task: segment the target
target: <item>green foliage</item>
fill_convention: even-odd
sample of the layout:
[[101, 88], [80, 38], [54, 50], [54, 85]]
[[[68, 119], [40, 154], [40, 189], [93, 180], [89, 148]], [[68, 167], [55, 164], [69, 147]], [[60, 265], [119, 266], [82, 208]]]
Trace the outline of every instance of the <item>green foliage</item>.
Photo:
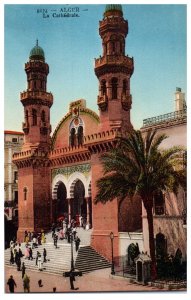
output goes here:
[[157, 274], [159, 279], [172, 280], [181, 280], [186, 278], [186, 263], [184, 262], [182, 262], [182, 254], [180, 250], [181, 249], [177, 249], [175, 256], [169, 255], [164, 256], [166, 257], [162, 257], [162, 258], [157, 260]]
[[127, 250], [128, 256], [128, 261], [130, 264], [130, 260], [134, 263], [136, 262], [134, 261], [136, 257], [140, 254], [139, 247], [138, 243], [134, 244], [135, 243], [131, 243], [128, 248]]
[[100, 202], [105, 203], [116, 198], [122, 199], [129, 195], [131, 197], [136, 194], [141, 196], [145, 208], [152, 205], [152, 200], [155, 194], [162, 190], [168, 190], [177, 193], [179, 183], [185, 188], [186, 176], [185, 171], [177, 167], [180, 163], [179, 157], [182, 150], [180, 147], [173, 147], [165, 151], [159, 150], [159, 145], [168, 137], [165, 135], [156, 135], [156, 131], [149, 131], [144, 139], [140, 131], [134, 131], [126, 138], [119, 138], [117, 147], [109, 152], [104, 154], [101, 158], [104, 170], [104, 177], [103, 177], [97, 181], [98, 192], [94, 203]]

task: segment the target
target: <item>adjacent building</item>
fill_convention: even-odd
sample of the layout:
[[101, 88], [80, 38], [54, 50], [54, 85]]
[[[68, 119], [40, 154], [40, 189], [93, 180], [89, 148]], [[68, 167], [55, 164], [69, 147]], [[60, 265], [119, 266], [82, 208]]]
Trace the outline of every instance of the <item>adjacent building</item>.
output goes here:
[[16, 166], [12, 161], [13, 154], [16, 153], [20, 152], [24, 140], [24, 136], [23, 132], [19, 132], [15, 131], [5, 130], [4, 133], [4, 199], [5, 215], [7, 218], [7, 220], [12, 220], [13, 217], [17, 217], [18, 215], [18, 171]]

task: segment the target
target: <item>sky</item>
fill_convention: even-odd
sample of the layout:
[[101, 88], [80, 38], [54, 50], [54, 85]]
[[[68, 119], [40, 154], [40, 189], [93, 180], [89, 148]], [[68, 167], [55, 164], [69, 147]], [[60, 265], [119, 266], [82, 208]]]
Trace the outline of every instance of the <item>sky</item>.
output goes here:
[[[23, 65], [28, 61], [30, 51], [35, 45], [37, 37], [40, 45], [45, 51], [46, 61], [49, 65], [50, 71], [48, 78], [47, 91], [51, 91], [54, 96], [54, 103], [51, 109], [51, 122], [53, 130], [68, 111], [70, 101], [82, 98], [86, 99], [88, 108], [99, 112], [96, 104], [98, 92], [98, 81], [94, 73], [94, 59], [102, 55], [102, 43], [99, 34], [99, 22], [103, 17], [105, 5], [76, 4], [72, 6], [80, 8], [79, 18], [43, 18], [41, 13], [36, 13], [40, 6], [34, 3], [42, 3], [42, 8], [49, 10], [68, 7], [60, 1], [24, 0], [26, 1], [0, 0], [0, 25], [1, 35], [0, 60], [3, 66], [0, 70], [1, 81], [5, 86], [0, 88], [1, 99], [0, 103], [1, 114], [0, 120], [1, 128], [8, 130], [17, 130], [22, 131], [22, 123], [24, 119], [23, 107], [20, 101], [20, 92], [26, 89], [26, 76]], [[186, 38], [187, 10], [185, 3], [189, 9], [189, 15], [191, 20], [190, 6], [188, 1], [148, 1], [122, 1], [124, 17], [129, 22], [129, 33], [126, 39], [126, 55], [133, 56], [135, 69], [131, 79], [131, 89], [132, 99], [131, 120], [135, 128], [140, 128], [145, 118], [151, 117], [174, 111], [174, 94], [177, 87], [181, 87], [186, 94], [190, 92], [190, 88], [187, 84], [187, 59], [188, 55]], [[190, 299], [190, 285], [188, 280], [188, 292], [184, 297]], [[4, 290], [4, 279], [0, 282], [2, 294]], [[140, 296], [131, 293], [130, 297], [136, 300]], [[1, 180], [1, 197], [3, 200], [3, 180]], [[122, 293], [118, 295], [121, 299], [126, 299], [127, 295]], [[114, 299], [113, 295], [103, 294], [105, 298]], [[3, 228], [3, 201], [1, 201], [2, 223]], [[180, 293], [173, 293], [173, 298], [180, 298]], [[54, 5], [50, 6], [45, 3], [55, 3], [60, 2], [58, 6]], [[153, 293], [147, 293], [147, 297], [153, 299]], [[161, 293], [155, 293], [155, 298], [161, 298]], [[97, 294], [91, 294], [91, 299], [97, 299]], [[3, 175], [3, 157], [1, 156], [2, 170]], [[1, 141], [3, 141], [3, 130], [1, 130]], [[190, 235], [188, 235], [188, 250], [190, 242]], [[189, 279], [191, 268], [187, 268]], [[84, 297], [89, 299], [89, 295], [77, 295]], [[28, 5], [21, 5], [21, 3], [33, 3]], [[1, 252], [3, 252], [3, 243], [1, 243]], [[172, 296], [163, 294], [164, 298]], [[188, 176], [190, 179], [190, 172], [188, 167]], [[3, 269], [3, 255], [2, 257], [2, 271]], [[20, 300], [23, 295], [18, 295]], [[149, 3], [160, 3], [150, 5]], [[146, 4], [136, 4], [141, 2]], [[188, 185], [188, 194], [190, 193]], [[190, 220], [188, 217], [188, 225]]]
[[[46, 61], [49, 65], [50, 72], [48, 78], [47, 91], [53, 93], [54, 103], [51, 109], [51, 122], [53, 130], [68, 111], [69, 103], [80, 98], [86, 99], [87, 107], [95, 111], [99, 114], [97, 105], [98, 85], [98, 80], [94, 72], [94, 59], [102, 55], [102, 41], [99, 35], [99, 21], [103, 19], [105, 5], [97, 4], [77, 4], [73, 5], [59, 4], [49, 5], [45, 4], [39, 5], [6, 4], [4, 14], [4, 129], [22, 131], [22, 123], [24, 118], [23, 107], [20, 101], [20, 92], [26, 89], [26, 76], [23, 65], [28, 61], [30, 50], [35, 46], [37, 38], [40, 46], [44, 49]], [[131, 78], [131, 91], [132, 97], [131, 122], [136, 129], [141, 127], [145, 118], [156, 116], [174, 111], [174, 94], [177, 87], [181, 87], [187, 97], [187, 55], [186, 51], [187, 47], [186, 39], [187, 9], [185, 4], [156, 4], [152, 5], [134, 4], [122, 4], [124, 18], [128, 20], [129, 26], [129, 32], [126, 39], [126, 55], [134, 58], [134, 73]], [[68, 7], [79, 8], [79, 17], [52, 17], [52, 10], [68, 9]], [[38, 12], [43, 8], [45, 13]]]

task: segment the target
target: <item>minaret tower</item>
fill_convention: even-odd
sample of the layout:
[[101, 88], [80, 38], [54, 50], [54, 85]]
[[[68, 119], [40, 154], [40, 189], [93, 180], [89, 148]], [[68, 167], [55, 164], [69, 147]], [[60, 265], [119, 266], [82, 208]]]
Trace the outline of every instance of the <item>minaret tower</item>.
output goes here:
[[49, 72], [49, 67], [45, 60], [45, 55], [43, 50], [36, 41], [36, 46], [32, 48], [29, 56], [29, 60], [25, 65], [25, 71], [27, 75], [27, 90], [21, 93], [21, 101], [24, 108], [24, 121], [23, 125], [24, 137], [24, 144], [20, 153], [14, 154], [13, 159], [14, 163], [17, 165], [18, 171], [18, 228], [17, 237], [19, 241], [23, 241], [25, 231], [36, 232], [50, 228], [51, 218], [50, 180], [50, 171], [49, 154], [51, 138], [50, 137], [51, 130], [50, 119], [50, 109], [53, 103], [53, 94], [46, 92], [47, 76]]
[[123, 131], [128, 131], [132, 129], [130, 118], [130, 111], [132, 102], [132, 98], [130, 92], [130, 79], [134, 69], [134, 64], [133, 59], [125, 55], [125, 39], [128, 33], [128, 22], [123, 17], [122, 5], [114, 4], [112, 5], [106, 5], [103, 20], [99, 22], [99, 33], [102, 39], [103, 55], [99, 58], [95, 60], [95, 73], [99, 81], [99, 93], [97, 102], [100, 110], [100, 130], [102, 131], [110, 129], [120, 129]]
[[52, 94], [46, 91], [47, 81], [47, 76], [49, 72], [49, 66], [45, 61], [45, 57], [43, 49], [38, 45], [38, 39], [35, 47], [33, 47], [30, 53], [29, 60], [25, 65], [25, 71], [27, 75], [27, 90], [21, 93], [21, 101], [24, 107], [24, 116], [25, 120], [23, 124], [23, 129], [25, 136], [25, 140], [23, 148], [24, 150], [36, 147], [45, 151], [49, 150], [50, 144], [50, 135], [51, 131], [50, 118], [50, 108], [53, 103], [53, 98]]

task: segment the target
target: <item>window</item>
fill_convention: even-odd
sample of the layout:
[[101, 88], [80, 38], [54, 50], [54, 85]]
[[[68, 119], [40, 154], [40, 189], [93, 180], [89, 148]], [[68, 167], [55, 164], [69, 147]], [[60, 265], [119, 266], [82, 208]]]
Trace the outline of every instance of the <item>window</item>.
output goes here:
[[127, 87], [127, 80], [123, 80], [123, 94], [126, 95]]
[[70, 145], [73, 146], [71, 147], [76, 146], [76, 139], [75, 128], [72, 128], [70, 134]]
[[156, 236], [156, 257], [160, 259], [164, 258], [166, 256], [167, 248], [167, 242], [165, 237], [164, 234], [163, 235], [160, 231]]
[[15, 143], [17, 143], [18, 139], [17, 141], [17, 138], [12, 138], [12, 142]]
[[101, 96], [106, 95], [106, 82], [107, 81], [103, 80], [101, 82]]
[[82, 145], [83, 143], [83, 127], [81, 126], [79, 126], [78, 131], [78, 145]]
[[112, 90], [112, 99], [117, 99], [117, 80], [118, 82], [117, 78], [112, 78], [111, 82]]
[[79, 118], [74, 118], [70, 124], [69, 131], [70, 132], [69, 145], [73, 147], [74, 146], [78, 146], [83, 144], [84, 128], [83, 121], [78, 117]]
[[23, 190], [24, 196], [24, 200], [27, 200], [27, 191], [28, 193], [26, 186]]
[[18, 178], [18, 172], [16, 170], [14, 173], [14, 182], [16, 182], [17, 184]]
[[165, 207], [164, 194], [163, 196], [162, 192], [158, 192], [154, 197], [154, 207], [155, 215], [163, 215], [165, 212]]
[[17, 206], [18, 203], [18, 191], [14, 191], [14, 201]]
[[32, 122], [33, 126], [37, 125], [37, 113], [36, 109], [32, 109], [32, 116], [33, 124]]
[[42, 122], [45, 122], [45, 111], [43, 110], [41, 114], [41, 118]]
[[114, 54], [115, 51], [115, 42], [113, 40], [112, 45], [112, 50]]
[[28, 125], [28, 110], [26, 110], [25, 115], [25, 120]]

